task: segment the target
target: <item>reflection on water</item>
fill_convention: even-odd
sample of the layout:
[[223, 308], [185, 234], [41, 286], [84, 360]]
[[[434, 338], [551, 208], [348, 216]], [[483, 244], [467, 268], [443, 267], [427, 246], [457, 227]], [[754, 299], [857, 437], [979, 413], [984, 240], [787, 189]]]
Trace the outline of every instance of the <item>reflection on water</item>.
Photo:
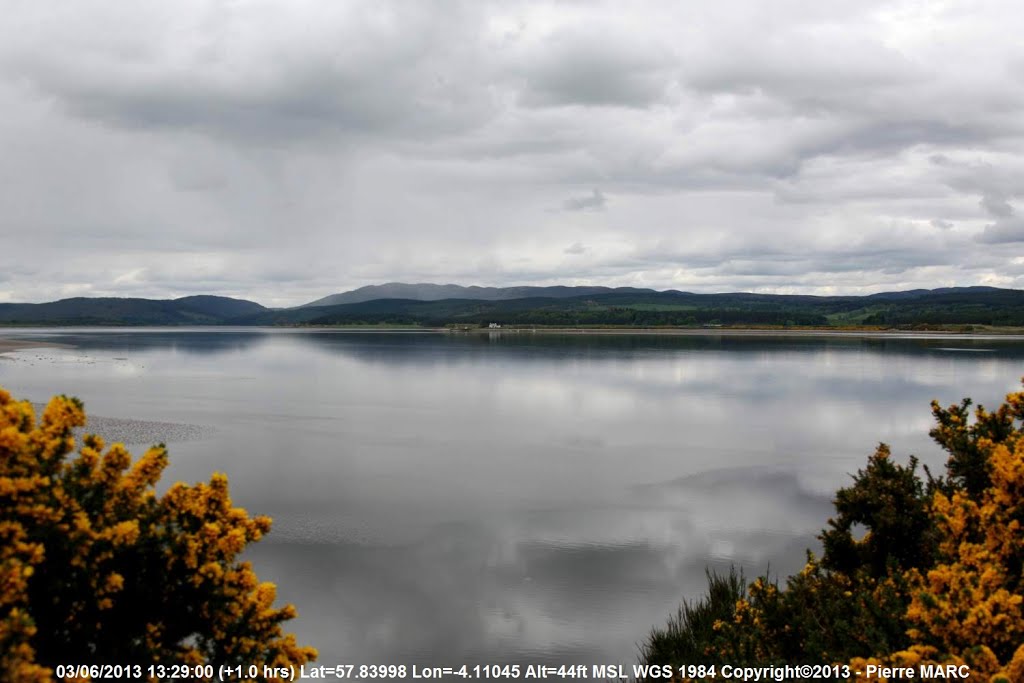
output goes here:
[[[901, 457], [913, 452], [934, 466], [945, 459], [927, 439], [932, 397], [949, 404], [968, 394], [991, 406], [1015, 387], [1024, 359], [1024, 342], [1009, 339], [832, 337], [444, 335], [283, 330], [114, 330], [4, 331], [75, 346], [69, 349], [31, 348], [2, 356], [0, 385], [37, 402], [61, 391], [84, 399], [90, 413], [146, 424], [190, 426], [189, 439], [167, 430], [172, 464], [166, 479], [205, 480], [213, 470], [228, 473], [236, 502], [276, 518], [274, 533], [250, 552], [262, 577], [279, 583], [279, 595], [301, 610], [291, 629], [319, 648], [325, 663], [349, 661], [421, 664], [631, 662], [637, 642], [684, 598], [703, 590], [705, 569], [742, 565], [748, 573], [796, 571], [830, 512], [829, 497], [883, 440]], [[153, 436], [137, 429], [124, 438]]]

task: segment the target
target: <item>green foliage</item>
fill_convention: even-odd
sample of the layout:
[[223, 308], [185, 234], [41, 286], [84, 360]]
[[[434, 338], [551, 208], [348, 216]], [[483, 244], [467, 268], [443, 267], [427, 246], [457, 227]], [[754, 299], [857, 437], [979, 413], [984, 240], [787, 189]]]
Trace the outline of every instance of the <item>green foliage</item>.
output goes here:
[[[853, 485], [839, 490], [834, 499], [836, 517], [828, 520], [829, 527], [819, 536], [824, 548], [823, 565], [826, 569], [848, 575], [861, 571], [876, 579], [887, 576], [891, 571], [923, 566], [931, 560], [935, 542], [924, 484], [917, 474], [918, 459], [911, 457], [909, 466], [902, 466], [891, 461], [889, 448], [882, 443], [869, 459], [867, 467], [857, 472]], [[856, 540], [852, 532], [856, 524], [867, 530], [862, 539]]]
[[669, 618], [667, 626], [663, 629], [653, 629], [648, 638], [641, 646], [641, 659], [645, 662], [677, 666], [696, 663], [709, 664], [722, 664], [714, 659], [715, 650], [722, 646], [716, 642], [720, 623], [733, 621], [737, 603], [746, 596], [746, 583], [742, 574], [734, 569], [724, 576], [707, 571], [708, 595], [692, 603], [684, 601], [673, 616]]
[[[785, 590], [769, 589], [765, 576], [750, 587], [750, 605], [758, 626], [753, 635], [761, 645], [760, 656], [754, 661], [787, 663], [845, 661], [864, 652], [887, 651], [904, 646], [907, 641], [902, 616], [907, 604], [905, 583], [887, 578], [875, 579], [862, 570], [851, 575], [825, 569], [810, 553], [804, 571], [787, 578]], [[736, 625], [737, 631], [750, 630], [749, 620]]]

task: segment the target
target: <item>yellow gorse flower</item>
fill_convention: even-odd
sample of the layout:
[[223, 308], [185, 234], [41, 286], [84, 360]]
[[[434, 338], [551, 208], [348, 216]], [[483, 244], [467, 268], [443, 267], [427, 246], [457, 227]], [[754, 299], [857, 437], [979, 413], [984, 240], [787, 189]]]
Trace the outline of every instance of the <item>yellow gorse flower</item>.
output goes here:
[[70, 661], [93, 662], [115, 657], [119, 663], [234, 663], [296, 666], [315, 658], [316, 652], [282, 631], [282, 623], [296, 616], [293, 606], [275, 607], [276, 587], [259, 581], [249, 563], [236, 561], [241, 551], [270, 531], [270, 518], [251, 516], [231, 504], [226, 476], [216, 473], [208, 483], [174, 485], [160, 498], [153, 489], [168, 462], [164, 446], [154, 446], [135, 462], [121, 443], [107, 447], [99, 437], [87, 436], [76, 456], [73, 429], [86, 425], [82, 404], [74, 398], [54, 397], [38, 422], [31, 405], [0, 391], [0, 680], [35, 682], [52, 680], [52, 664]]

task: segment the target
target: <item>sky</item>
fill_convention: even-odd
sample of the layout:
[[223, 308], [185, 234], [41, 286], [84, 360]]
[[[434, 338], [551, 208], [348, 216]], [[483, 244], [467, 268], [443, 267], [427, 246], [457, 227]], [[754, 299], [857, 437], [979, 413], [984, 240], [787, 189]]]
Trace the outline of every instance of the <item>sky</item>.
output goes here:
[[744, 1], [610, 2], [243, 0], [78, 0], [72, 3], [3, 0], [0, 48], [0, 301], [40, 302], [75, 296], [175, 297], [201, 293], [248, 298], [270, 306], [295, 305], [360, 286], [395, 281], [499, 286], [563, 284], [649, 287], [689, 291], [830, 294], [973, 285], [1024, 288], [1024, 6], [1017, 2]]

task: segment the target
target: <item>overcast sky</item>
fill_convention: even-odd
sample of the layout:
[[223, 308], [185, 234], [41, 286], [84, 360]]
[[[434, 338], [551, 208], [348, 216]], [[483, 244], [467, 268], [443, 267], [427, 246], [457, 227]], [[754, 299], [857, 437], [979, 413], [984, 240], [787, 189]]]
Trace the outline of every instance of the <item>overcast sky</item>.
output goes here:
[[1024, 286], [1024, 4], [1008, 2], [737, 1], [671, 2], [421, 2], [80, 0], [70, 3], [3, 0], [0, 44], [0, 301], [42, 301], [71, 296], [169, 297], [200, 293], [247, 297], [268, 305], [292, 305], [362, 285], [395, 281], [491, 285], [594, 284], [708, 292], [847, 293], [958, 285]]

